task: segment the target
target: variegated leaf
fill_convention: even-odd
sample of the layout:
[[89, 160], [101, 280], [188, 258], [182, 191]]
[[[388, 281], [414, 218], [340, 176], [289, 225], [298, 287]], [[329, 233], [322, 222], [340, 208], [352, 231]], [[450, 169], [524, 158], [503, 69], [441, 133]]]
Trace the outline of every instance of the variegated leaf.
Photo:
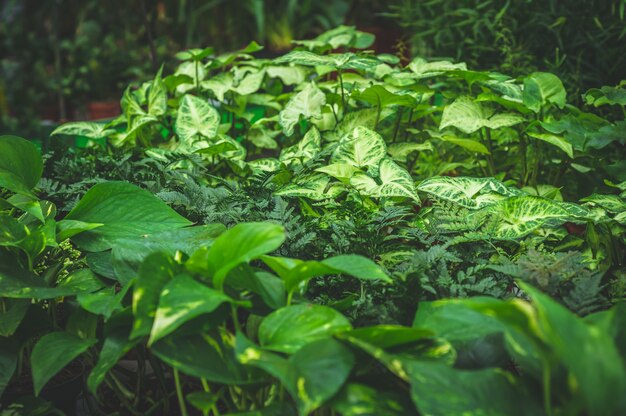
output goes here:
[[288, 165], [294, 163], [304, 163], [316, 156], [321, 150], [321, 137], [319, 131], [316, 127], [311, 127], [300, 141], [294, 145], [283, 149], [281, 152], [279, 159]]
[[297, 93], [292, 97], [279, 114], [279, 123], [282, 127], [285, 135], [289, 136], [293, 135], [294, 127], [299, 121], [301, 115], [306, 119], [320, 119], [322, 116], [322, 108], [326, 102], [326, 97], [322, 91], [314, 84], [310, 83], [301, 91]]
[[458, 98], [452, 103], [448, 105], [444, 108], [439, 129], [441, 130], [450, 126], [454, 127], [466, 133], [472, 133], [484, 127], [495, 129], [503, 127], [509, 127], [520, 123], [526, 120], [520, 115], [509, 113], [504, 113], [498, 114], [488, 117], [480, 104], [472, 100], [470, 97], [464, 96]]
[[438, 198], [449, 201], [469, 209], [478, 209], [491, 204], [501, 199], [513, 196], [520, 193], [507, 187], [500, 182], [492, 178], [454, 177], [444, 177], [432, 177], [421, 182], [417, 188], [420, 192], [425, 192]]
[[331, 163], [347, 163], [359, 168], [376, 167], [385, 156], [387, 151], [385, 142], [379, 134], [372, 130], [362, 127], [356, 127], [352, 132], [341, 139], [331, 158]]
[[399, 166], [390, 159], [386, 158], [380, 162], [379, 175], [380, 185], [373, 179], [363, 173], [357, 173], [350, 179], [350, 184], [362, 193], [369, 196], [377, 198], [388, 197], [407, 197], [412, 199], [416, 202], [421, 203], [417, 195], [413, 180], [408, 172]]
[[115, 130], [107, 128], [107, 124], [92, 122], [69, 122], [57, 127], [50, 135], [61, 135], [59, 134], [87, 137], [93, 139], [102, 139], [115, 132]]
[[185, 141], [189, 142], [200, 136], [210, 139], [216, 136], [220, 121], [220, 115], [207, 101], [189, 94], [184, 96], [179, 107], [175, 125], [175, 130], [181, 141]]

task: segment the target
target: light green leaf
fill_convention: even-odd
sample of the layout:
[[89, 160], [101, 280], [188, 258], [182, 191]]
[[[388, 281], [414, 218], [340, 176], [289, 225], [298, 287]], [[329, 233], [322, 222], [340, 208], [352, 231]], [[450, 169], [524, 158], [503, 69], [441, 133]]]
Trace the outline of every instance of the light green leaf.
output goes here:
[[370, 104], [381, 108], [396, 105], [401, 106], [412, 107], [417, 103], [416, 99], [409, 94], [401, 94], [388, 91], [383, 85], [373, 85], [360, 92], [354, 94], [354, 97], [359, 100], [364, 101]]
[[322, 115], [322, 108], [326, 102], [326, 95], [313, 83], [308, 83], [303, 90], [293, 95], [282, 111], [279, 114], [279, 123], [283, 129], [283, 133], [288, 136], [293, 135], [294, 127], [299, 121], [301, 116], [308, 120], [312, 118], [317, 119], [321, 119]]
[[452, 103], [448, 105], [444, 108], [439, 129], [441, 130], [450, 126], [455, 127], [465, 133], [472, 133], [484, 127], [495, 129], [503, 127], [510, 127], [526, 120], [523, 116], [511, 113], [501, 113], [488, 117], [481, 104], [474, 101], [469, 97], [463, 96], [458, 98]]
[[459, 70], [466, 71], [467, 67], [465, 63], [459, 63], [455, 64], [448, 61], [440, 61], [428, 62], [424, 59], [419, 57], [414, 59], [409, 63], [408, 67], [413, 73], [415, 79], [420, 79], [432, 77], [443, 74], [450, 71]]
[[109, 126], [105, 123], [101, 123], [83, 121], [79, 122], [71, 122], [65, 123], [55, 129], [50, 135], [66, 135], [87, 137], [93, 139], [100, 139], [108, 137], [111, 134], [115, 132], [115, 130], [107, 127]]
[[419, 196], [418, 198], [413, 180], [407, 171], [399, 166], [390, 159], [386, 158], [380, 162], [379, 171], [379, 175], [380, 185], [373, 179], [363, 173], [356, 173], [350, 180], [350, 184], [363, 194], [373, 197], [379, 198], [388, 197], [407, 197], [413, 199], [416, 203], [420, 203]]
[[356, 127], [353, 131], [342, 138], [334, 152], [331, 159], [331, 163], [347, 163], [359, 168], [377, 167], [380, 162], [386, 155], [387, 150], [385, 142], [379, 134], [372, 130], [362, 127]]
[[297, 163], [301, 164], [305, 163], [317, 155], [321, 150], [321, 137], [319, 131], [316, 127], [311, 127], [300, 141], [294, 145], [282, 149], [279, 160], [289, 165], [293, 163]]
[[215, 137], [220, 123], [220, 118], [219, 114], [207, 101], [187, 93], [183, 98], [179, 107], [175, 125], [176, 134], [181, 138], [181, 141], [191, 142], [199, 136], [210, 139]]
[[296, 66], [269, 66], [266, 68], [268, 77], [273, 78], [280, 78], [284, 85], [298, 85], [304, 83], [306, 75], [306, 71], [304, 68]]
[[414, 152], [433, 151], [434, 149], [430, 142], [423, 143], [406, 142], [402, 143], [394, 143], [388, 146], [387, 152], [391, 155], [392, 159], [397, 161], [406, 162], [408, 155]]
[[469, 209], [477, 209], [492, 204], [500, 199], [510, 197], [519, 193], [510, 189], [500, 182], [492, 178], [452, 177], [442, 176], [444, 177], [434, 177], [427, 179], [420, 183], [417, 187], [419, 191], [428, 193], [438, 198], [455, 203]]

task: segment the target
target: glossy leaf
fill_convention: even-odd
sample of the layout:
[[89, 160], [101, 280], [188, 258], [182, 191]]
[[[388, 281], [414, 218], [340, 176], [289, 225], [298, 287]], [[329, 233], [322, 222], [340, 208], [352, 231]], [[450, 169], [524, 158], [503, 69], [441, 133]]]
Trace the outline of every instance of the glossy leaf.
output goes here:
[[38, 396], [42, 389], [48, 381], [67, 365], [96, 343], [97, 339], [83, 339], [65, 332], [53, 332], [42, 337], [33, 348], [31, 356], [32, 375], [35, 394]]
[[117, 239], [124, 237], [134, 237], [144, 234], [184, 227], [192, 223], [182, 217], [152, 194], [131, 184], [122, 182], [105, 182], [93, 186], [64, 219], [86, 222], [104, 224], [100, 227], [86, 231], [74, 237], [74, 241], [82, 248], [89, 251], [102, 251], [112, 247]]
[[310, 343], [317, 340], [329, 337], [334, 333], [351, 329], [351, 324], [343, 315], [331, 308], [319, 305], [296, 305], [279, 309], [266, 317], [259, 327], [259, 341], [264, 348], [285, 353], [293, 353]]

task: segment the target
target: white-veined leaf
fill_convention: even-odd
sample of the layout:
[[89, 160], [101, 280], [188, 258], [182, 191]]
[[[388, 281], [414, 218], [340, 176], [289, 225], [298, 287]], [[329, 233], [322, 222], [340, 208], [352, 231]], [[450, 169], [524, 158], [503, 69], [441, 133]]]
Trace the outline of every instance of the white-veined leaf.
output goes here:
[[331, 158], [331, 163], [347, 163], [359, 168], [376, 167], [385, 156], [387, 151], [385, 142], [379, 134], [372, 130], [362, 127], [356, 127], [352, 132], [341, 139]]
[[326, 102], [326, 97], [322, 91], [314, 84], [310, 83], [301, 91], [297, 93], [292, 97], [279, 114], [279, 123], [282, 127], [285, 135], [289, 136], [293, 135], [294, 127], [299, 121], [301, 115], [306, 119], [314, 118], [319, 120], [322, 116], [322, 108]]
[[190, 142], [199, 135], [209, 139], [215, 137], [220, 123], [220, 115], [207, 101], [187, 93], [182, 100], [178, 112], [175, 125], [175, 131], [182, 141]]
[[507, 187], [500, 182], [492, 178], [454, 177], [441, 176], [429, 178], [420, 183], [417, 188], [419, 191], [428, 193], [438, 198], [446, 200], [470, 209], [477, 209], [492, 204], [497, 200], [513, 196], [519, 193]]

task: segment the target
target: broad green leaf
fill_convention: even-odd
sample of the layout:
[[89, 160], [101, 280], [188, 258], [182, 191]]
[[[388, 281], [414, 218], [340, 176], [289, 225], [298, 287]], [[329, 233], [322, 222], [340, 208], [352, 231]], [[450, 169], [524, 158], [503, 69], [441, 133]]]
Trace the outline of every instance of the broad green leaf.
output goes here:
[[221, 291], [226, 276], [233, 268], [242, 263], [246, 263], [263, 255], [278, 249], [285, 239], [285, 232], [282, 226], [270, 223], [240, 223], [219, 236], [208, 250], [202, 249], [193, 254], [187, 264], [188, 268], [194, 272], [201, 273], [212, 280], [214, 287]]
[[299, 180], [295, 183], [291, 183], [283, 187], [274, 193], [274, 195], [292, 197], [303, 197], [317, 200], [321, 200], [329, 198], [333, 198], [343, 192], [343, 189], [329, 185], [330, 180], [329, 175], [318, 173], [313, 175], [307, 176]]
[[558, 202], [543, 198], [529, 195], [521, 195], [502, 200], [488, 207], [489, 213], [492, 219], [496, 218], [496, 225], [493, 233], [497, 238], [508, 239], [522, 238], [551, 221], [564, 222], [568, 220], [571, 216], [568, 211], [561, 206]]
[[[27, 312], [31, 302], [28, 300], [3, 298], [2, 301], [4, 306], [3, 310], [0, 310], [0, 337], [9, 337], [14, 334]], [[0, 385], [0, 396], [2, 389]]]
[[167, 113], [167, 99], [168, 99], [166, 87], [162, 79], [163, 66], [162, 65], [154, 79], [151, 83], [148, 92], [148, 114], [155, 116], [161, 116]]
[[71, 122], [65, 123], [55, 129], [50, 135], [66, 135], [86, 137], [93, 139], [101, 139], [106, 138], [111, 134], [115, 132], [115, 129], [109, 128], [107, 123], [81, 121], [79, 122]]
[[626, 106], [626, 88], [624, 88], [624, 81], [619, 85], [614, 87], [608, 86], [604, 86], [598, 89], [591, 89], [584, 94], [585, 103], [588, 105], [593, 105], [597, 107], [604, 105], [617, 105]]
[[572, 144], [571, 144], [561, 136], [556, 135], [548, 133], [542, 133], [528, 132], [527, 134], [531, 137], [544, 141], [553, 145], [557, 147], [566, 153], [570, 158], [574, 158]]
[[538, 113], [542, 106], [549, 103], [554, 103], [558, 108], [563, 108], [566, 103], [566, 91], [561, 81], [556, 75], [544, 72], [536, 72], [525, 78], [524, 82], [523, 99], [523, 104], [533, 111]]
[[385, 158], [380, 162], [379, 171], [379, 177], [380, 185], [366, 174], [360, 173], [355, 174], [350, 180], [350, 184], [362, 193], [369, 196], [378, 198], [389, 197], [407, 197], [413, 199], [416, 203], [420, 203], [419, 197], [417, 196], [413, 180], [410, 175], [405, 169], [400, 167], [389, 158]]
[[268, 315], [260, 325], [258, 334], [260, 343], [266, 349], [287, 353], [293, 353], [314, 341], [329, 337], [337, 332], [348, 330], [352, 328], [350, 322], [340, 313], [329, 307], [318, 305], [309, 305], [303, 304], [282, 308]]
[[374, 131], [363, 127], [356, 127], [353, 131], [342, 138], [334, 152], [331, 159], [331, 163], [347, 163], [359, 168], [377, 167], [386, 154], [386, 145], [382, 137]]
[[130, 335], [130, 339], [135, 339], [139, 337], [149, 335], [152, 327], [159, 300], [164, 286], [172, 279], [182, 271], [182, 267], [176, 263], [171, 256], [160, 253], [154, 253], [147, 256], [145, 260], [140, 266], [137, 277], [134, 283], [132, 308], [134, 317], [133, 327]]
[[321, 34], [315, 38], [310, 40], [294, 40], [292, 43], [303, 46], [310, 50], [334, 50], [342, 47], [362, 49], [370, 47], [375, 40], [375, 36], [372, 34], [356, 30], [354, 26], [350, 26], [340, 25]]
[[46, 383], [68, 364], [83, 353], [98, 341], [95, 339], [83, 339], [65, 332], [53, 332], [42, 337], [33, 348], [30, 359], [32, 370], [33, 382], [35, 395], [39, 395]]
[[87, 380], [87, 385], [92, 394], [96, 395], [99, 387], [105, 379], [106, 375], [117, 363], [121, 359], [139, 342], [137, 341], [128, 341], [128, 328], [114, 328], [116, 329], [107, 331], [99, 354], [97, 363], [92, 369]]
[[11, 136], [5, 135], [0, 137], [0, 188], [5, 188], [12, 192], [28, 194], [30, 190], [37, 185], [41, 177], [43, 170], [43, 165], [41, 156], [36, 146], [31, 142], [16, 136]]
[[14, 246], [16, 247], [29, 236], [30, 232], [27, 226], [23, 224], [11, 216], [3, 214], [0, 214], [0, 246]]
[[385, 349], [413, 343], [435, 337], [435, 332], [431, 330], [420, 328], [414, 328], [397, 325], [376, 325], [376, 326], [357, 328], [343, 333], [338, 337], [348, 337], [355, 338], [372, 345], [378, 348]]
[[595, 193], [587, 197], [583, 198], [579, 201], [590, 204], [594, 206], [599, 206], [608, 211], [612, 213], [620, 213], [626, 211], [626, 201], [618, 196], [610, 194], [609, 195], [603, 194], [595, 194]]
[[265, 76], [265, 70], [260, 70], [248, 74], [238, 81], [236, 86], [232, 87], [231, 91], [243, 96], [247, 96], [252, 94], [256, 92], [260, 89]]
[[99, 223], [89, 223], [81, 221], [65, 219], [56, 223], [57, 231], [56, 229], [57, 237], [57, 241], [60, 242], [67, 240], [65, 239], [71, 238], [80, 233], [84, 231], [92, 230], [99, 227], [103, 225]]
[[107, 288], [101, 290], [93, 293], [78, 293], [77, 300], [81, 307], [85, 310], [95, 315], [103, 315], [105, 323], [110, 318], [113, 313], [123, 308], [122, 302], [131, 285], [127, 285], [117, 292], [115, 287]]
[[492, 204], [501, 199], [515, 195], [518, 193], [508, 188], [500, 182], [492, 178], [452, 177], [443, 176], [441, 177], [432, 177], [421, 182], [417, 187], [419, 191], [428, 193], [438, 198], [446, 200], [470, 209], [477, 209]]
[[487, 369], [470, 371], [453, 369], [444, 364], [418, 361], [411, 361], [406, 364], [411, 383], [411, 396], [420, 413], [426, 415], [434, 415], [438, 414], [454, 416], [471, 415], [535, 415], [542, 414], [542, 407], [530, 393], [508, 373], [498, 369]]
[[98, 278], [90, 268], [86, 268], [84, 269], [76, 270], [70, 274], [65, 278], [57, 283], [57, 288], [67, 290], [73, 291], [73, 293], [91, 293], [102, 289], [106, 286], [104, 282]]
[[147, 191], [128, 183], [120, 182], [106, 182], [93, 186], [64, 219], [92, 223], [103, 224], [100, 227], [80, 233], [72, 239], [82, 248], [88, 251], [103, 251], [114, 246], [116, 240], [123, 237], [137, 237], [144, 234], [184, 227], [192, 223], [182, 217], [156, 197]]
[[351, 351], [340, 343], [332, 339], [319, 339], [304, 346], [287, 359], [281, 357], [273, 353], [266, 352], [238, 335], [237, 340], [237, 351], [240, 362], [249, 365], [261, 368], [279, 380], [297, 403], [300, 415], [307, 415], [321, 406], [338, 392], [346, 381], [355, 363], [355, 358]]
[[316, 127], [311, 127], [300, 141], [294, 145], [282, 149], [279, 160], [289, 165], [293, 163], [297, 163], [302, 164], [308, 161], [317, 155], [321, 150], [321, 137], [319, 131]]
[[445, 134], [435, 135], [437, 139], [457, 145], [471, 152], [483, 154], [489, 154], [487, 147], [478, 141], [470, 139], [464, 138], [458, 138], [458, 137]]
[[409, 415], [414, 412], [413, 407], [411, 403], [406, 403], [406, 399], [402, 395], [397, 392], [382, 391], [378, 388], [373, 388], [363, 384], [351, 383], [347, 383], [332, 401], [332, 408], [340, 414], [344, 416], [364, 416], [368, 415], [375, 416], [390, 416]]
[[28, 213], [39, 220], [43, 223], [45, 222], [44, 214], [42, 208], [40, 200], [36, 197], [28, 195], [20, 194], [15, 194], [6, 199], [7, 202], [17, 208], [24, 212]]
[[199, 136], [209, 139], [216, 137], [220, 122], [220, 118], [219, 114], [207, 101], [187, 93], [182, 100], [177, 115], [175, 126], [176, 133], [182, 141], [190, 143]]
[[206, 334], [198, 335], [183, 335], [173, 334], [153, 344], [151, 349], [157, 357], [172, 367], [177, 369], [183, 373], [194, 377], [203, 378], [210, 382], [238, 386], [263, 382], [267, 377], [257, 370], [243, 365], [238, 361], [234, 350], [227, 344]]
[[19, 354], [19, 350], [16, 339], [12, 338], [8, 338], [4, 337], [0, 337], [0, 397], [2, 397], [3, 392], [8, 385], [18, 364]]
[[162, 289], [148, 344], [150, 345], [168, 335], [185, 323], [198, 316], [212, 312], [222, 304], [227, 302], [244, 305], [247, 303], [235, 301], [218, 290], [212, 289], [186, 275], [179, 275], [168, 281]]
[[55, 287], [51, 287], [46, 283], [44, 279], [24, 269], [17, 268], [7, 264], [0, 264], [0, 297], [16, 299], [51, 299], [59, 297], [72, 295], [76, 293], [76, 290], [72, 288]]
[[392, 281], [378, 265], [372, 261], [364, 257], [357, 255], [338, 255], [340, 256], [331, 257], [321, 261], [306, 261], [295, 259], [281, 257], [263, 256], [261, 259], [284, 280], [286, 290], [290, 292], [294, 290], [300, 284], [318, 276], [343, 274], [355, 277], [362, 280], [379, 280], [391, 283]]
[[364, 101], [370, 104], [381, 108], [395, 105], [402, 106], [411, 107], [416, 104], [416, 99], [409, 94], [401, 94], [388, 91], [383, 85], [374, 85], [367, 88], [360, 92], [354, 94], [354, 97], [359, 100]]
[[526, 120], [523, 116], [511, 113], [501, 113], [493, 115], [489, 117], [483, 108], [480, 103], [474, 101], [469, 97], [463, 96], [458, 98], [452, 103], [448, 105], [444, 108], [439, 129], [442, 130], [447, 127], [452, 126], [466, 133], [473, 133], [484, 127], [495, 129], [503, 127], [510, 127]]
[[165, 253], [173, 256], [178, 251], [191, 255], [200, 247], [209, 247], [213, 242], [226, 228], [221, 224], [209, 224], [201, 226], [196, 226], [144, 234], [139, 236], [123, 237], [116, 240], [112, 252], [111, 260], [116, 276], [116, 280], [125, 285], [136, 276], [141, 264], [148, 255], [155, 252]]
[[191, 405], [202, 412], [203, 414], [208, 415], [209, 411], [215, 406], [220, 399], [220, 394], [212, 393], [204, 391], [197, 391], [186, 395], [185, 398]]
[[621, 414], [624, 410], [625, 403], [620, 399], [626, 391], [626, 369], [624, 358], [620, 356], [617, 348], [611, 336], [599, 327], [587, 323], [540, 291], [526, 284], [520, 283], [523, 290], [529, 294], [537, 311], [537, 319], [541, 336], [554, 352], [556, 357], [567, 367], [570, 372], [572, 386], [578, 386], [574, 390], [575, 394], [580, 394], [584, 399], [587, 413], [591, 415], [598, 415]]
[[312, 118], [319, 119], [322, 117], [322, 108], [326, 102], [326, 97], [322, 91], [313, 83], [309, 83], [299, 92], [292, 96], [292, 97], [279, 114], [279, 123], [282, 127], [284, 134], [288, 136], [292, 135], [294, 131], [294, 127], [299, 121], [301, 116], [308, 120]]

